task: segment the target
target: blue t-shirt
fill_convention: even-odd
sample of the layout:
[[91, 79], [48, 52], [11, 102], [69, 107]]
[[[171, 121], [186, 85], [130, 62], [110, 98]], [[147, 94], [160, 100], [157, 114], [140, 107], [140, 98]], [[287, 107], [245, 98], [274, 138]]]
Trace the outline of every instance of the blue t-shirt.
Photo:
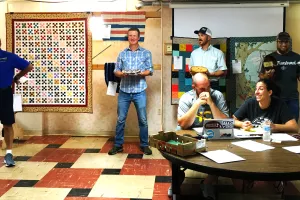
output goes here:
[[14, 73], [14, 69], [16, 68], [20, 70], [23, 70], [28, 67], [30, 63], [27, 61], [21, 58], [15, 54], [5, 51], [4, 51], [0, 49], [0, 88], [5, 88], [11, 86], [11, 85], [13, 81]]

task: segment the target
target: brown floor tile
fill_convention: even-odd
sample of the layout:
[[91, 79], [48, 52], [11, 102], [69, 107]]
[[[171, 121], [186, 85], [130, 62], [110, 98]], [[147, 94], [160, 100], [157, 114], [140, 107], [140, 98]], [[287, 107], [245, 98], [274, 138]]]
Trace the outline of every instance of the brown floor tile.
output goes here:
[[52, 135], [48, 135], [50, 136], [33, 136], [28, 139], [25, 143], [28, 144], [62, 144], [66, 142], [71, 136]]
[[42, 150], [30, 159], [29, 161], [35, 161], [52, 162], [56, 162], [73, 163], [84, 153], [85, 149], [72, 149], [54, 148], [46, 148]]
[[147, 175], [166, 176], [171, 176], [171, 168], [169, 162], [169, 161], [161, 159], [127, 159], [125, 162], [123, 167], [120, 173], [122, 175]]
[[[123, 153], [134, 154], [140, 154], [142, 153], [140, 149], [139, 142], [127, 142], [123, 144], [123, 149], [124, 149]], [[106, 142], [104, 146], [102, 148], [100, 152], [103, 153], [108, 153], [109, 150], [113, 147], [114, 143], [113, 141], [109, 141], [107, 142]]]
[[11, 188], [19, 181], [17, 180], [0, 180], [0, 196], [1, 196], [5, 193]]
[[54, 169], [52, 170], [41, 179], [35, 186], [36, 187], [58, 188], [92, 188], [99, 177], [102, 171], [102, 169], [76, 169], [70, 168], [72, 169]]
[[72, 137], [68, 139], [60, 148], [72, 148], [83, 149], [92, 148], [101, 149], [106, 142], [107, 142], [108, 138], [106, 137]]
[[168, 196], [168, 190], [171, 184], [172, 183], [155, 183], [154, 188], [154, 190], [152, 200], [169, 200], [170, 198]]

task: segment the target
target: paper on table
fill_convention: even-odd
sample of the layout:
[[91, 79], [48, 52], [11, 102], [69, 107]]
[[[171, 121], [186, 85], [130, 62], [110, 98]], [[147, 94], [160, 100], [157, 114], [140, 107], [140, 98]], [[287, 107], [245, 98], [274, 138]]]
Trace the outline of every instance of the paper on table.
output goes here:
[[234, 145], [247, 149], [251, 151], [257, 152], [258, 151], [263, 151], [271, 149], [274, 149], [274, 147], [263, 144], [250, 140], [244, 140], [246, 141], [232, 142], [233, 146]]
[[272, 134], [271, 137], [272, 140], [281, 141], [297, 141], [299, 140], [285, 133], [275, 133], [277, 134]]
[[295, 146], [283, 147], [282, 148], [295, 153], [300, 153], [300, 144], [299, 146]]
[[245, 160], [245, 159], [230, 152], [225, 150], [214, 150], [216, 151], [211, 151], [203, 153], [201, 153], [201, 154], [210, 159], [220, 164], [224, 163], [240, 161]]
[[107, 95], [115, 96], [116, 92], [117, 84], [119, 83], [110, 81], [109, 82], [107, 90], [107, 94], [106, 92]]
[[202, 133], [203, 131], [203, 127], [196, 127], [198, 128], [193, 128], [193, 130], [194, 130], [198, 133]]
[[242, 69], [241, 60], [232, 60], [232, 70], [233, 74], [242, 73]]
[[263, 135], [255, 132], [250, 132], [235, 128], [234, 129], [234, 136], [237, 138], [243, 139], [244, 138], [261, 138], [262, 136]]
[[22, 111], [22, 98], [21, 94], [14, 94], [13, 97], [13, 108], [14, 112], [18, 112]]
[[182, 56], [173, 56], [174, 69], [181, 70], [183, 67]]

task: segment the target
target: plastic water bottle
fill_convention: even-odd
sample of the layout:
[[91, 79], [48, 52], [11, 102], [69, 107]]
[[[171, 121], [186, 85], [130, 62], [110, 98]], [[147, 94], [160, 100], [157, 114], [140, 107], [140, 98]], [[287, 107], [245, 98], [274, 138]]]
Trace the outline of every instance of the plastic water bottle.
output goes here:
[[270, 124], [271, 124], [269, 120], [268, 119], [264, 119], [264, 121], [262, 125], [263, 133], [263, 141], [265, 141], [269, 142], [271, 139], [271, 129]]

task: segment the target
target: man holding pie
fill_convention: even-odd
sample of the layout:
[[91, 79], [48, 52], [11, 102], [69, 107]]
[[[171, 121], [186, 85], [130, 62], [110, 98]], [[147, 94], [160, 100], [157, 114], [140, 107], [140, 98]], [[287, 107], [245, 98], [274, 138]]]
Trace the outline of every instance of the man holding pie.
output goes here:
[[[194, 33], [198, 35], [199, 39], [199, 43], [200, 47], [192, 52], [190, 58], [189, 68], [193, 76], [194, 74], [194, 68], [202, 68], [203, 71], [203, 67], [207, 69], [206, 73], [208, 76], [211, 82], [211, 87], [217, 89], [218, 87], [218, 81], [219, 77], [225, 76], [227, 72], [227, 69], [223, 52], [220, 50], [212, 46], [210, 43], [212, 37], [212, 33], [210, 29], [206, 27], [203, 27], [198, 30], [195, 30]], [[214, 87], [216, 86], [217, 88]]]

